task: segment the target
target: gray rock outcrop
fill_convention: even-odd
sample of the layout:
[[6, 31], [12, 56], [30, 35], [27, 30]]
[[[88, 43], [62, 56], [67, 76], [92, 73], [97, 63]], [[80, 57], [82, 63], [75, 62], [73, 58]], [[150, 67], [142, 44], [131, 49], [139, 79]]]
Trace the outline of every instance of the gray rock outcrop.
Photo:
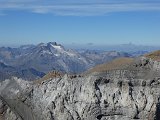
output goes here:
[[[3, 81], [0, 86], [1, 96], [3, 98], [0, 103], [0, 112], [1, 114], [10, 109], [10, 115], [6, 112], [4, 113], [8, 116], [7, 120], [14, 120], [18, 119], [31, 120], [132, 120], [136, 119], [143, 120], [160, 120], [160, 75], [158, 69], [154, 70], [154, 63], [147, 59], [141, 59], [141, 61], [137, 61], [130, 66], [122, 69], [112, 70], [101, 73], [93, 73], [89, 75], [83, 76], [73, 76], [65, 75], [62, 77], [57, 78], [53, 78], [43, 81], [39, 84], [29, 82], [19, 79], [15, 78], [9, 81]], [[16, 116], [15, 118], [9, 116], [9, 115]], [[8, 105], [8, 109], [4, 107]]]

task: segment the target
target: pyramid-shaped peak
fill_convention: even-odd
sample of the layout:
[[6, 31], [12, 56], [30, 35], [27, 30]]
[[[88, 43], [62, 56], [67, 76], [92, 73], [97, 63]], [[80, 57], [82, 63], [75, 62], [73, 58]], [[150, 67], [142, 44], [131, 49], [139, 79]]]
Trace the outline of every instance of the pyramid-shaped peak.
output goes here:
[[61, 46], [61, 44], [59, 44], [56, 42], [50, 42], [46, 44], [48, 44], [48, 45]]

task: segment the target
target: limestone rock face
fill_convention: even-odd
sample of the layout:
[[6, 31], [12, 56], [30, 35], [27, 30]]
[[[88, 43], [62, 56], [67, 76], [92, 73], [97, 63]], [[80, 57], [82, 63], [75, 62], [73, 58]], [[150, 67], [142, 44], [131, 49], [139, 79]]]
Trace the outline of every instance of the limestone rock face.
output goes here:
[[3, 101], [4, 99], [0, 97], [0, 120], [22, 120], [20, 116], [19, 117], [16, 112], [15, 114], [10, 107], [9, 107], [5, 101]]
[[[131, 69], [127, 68], [123, 69], [112, 70], [101, 73], [93, 73], [89, 75], [81, 76], [76, 76], [72, 77], [68, 75], [64, 75], [63, 77], [49, 79], [41, 82], [42, 83], [33, 83], [25, 81], [15, 78], [12, 80], [3, 81], [0, 86], [1, 95], [0, 108], [0, 114], [8, 116], [7, 120], [14, 120], [18, 119], [31, 120], [132, 120], [136, 119], [143, 120], [160, 120], [160, 73], [157, 69], [153, 70], [153, 63], [142, 60], [143, 61], [133, 65], [136, 69]], [[12, 112], [6, 112], [10, 110]]]
[[[113, 79], [106, 78], [105, 76], [101, 77], [93, 75], [82, 78], [68, 79], [66, 75], [64, 78], [54, 79], [50, 81], [45, 82], [39, 86], [39, 85], [34, 86], [31, 98], [30, 97], [31, 102], [34, 106], [33, 110], [35, 114], [44, 120], [48, 119], [48, 120], [52, 119], [57, 120], [122, 120], [126, 119], [127, 120], [132, 119], [153, 120], [156, 118], [159, 107], [159, 103], [160, 89], [159, 87], [160, 79], [158, 79], [152, 83], [152, 80], [134, 79], [126, 79], [128, 78], [120, 79], [115, 78]], [[42, 113], [40, 117], [39, 113]]]
[[23, 102], [22, 103], [23, 99], [20, 99], [19, 101], [18, 96], [21, 94], [29, 93], [27, 91], [30, 87], [30, 83], [21, 79], [15, 78], [13, 78], [9, 80], [6, 80], [0, 83], [0, 120], [23, 120], [24, 117], [27, 120], [29, 120], [27, 116], [29, 116], [31, 111], [28, 110], [30, 110], [29, 106], [26, 106]]

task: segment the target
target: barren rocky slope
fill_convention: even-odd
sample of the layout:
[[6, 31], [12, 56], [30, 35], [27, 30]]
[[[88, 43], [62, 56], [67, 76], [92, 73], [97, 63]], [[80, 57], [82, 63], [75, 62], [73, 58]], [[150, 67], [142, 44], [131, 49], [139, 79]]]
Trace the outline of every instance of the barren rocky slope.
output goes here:
[[95, 72], [104, 72], [108, 70], [115, 69], [117, 69], [121, 67], [126, 67], [124, 66], [128, 65], [133, 62], [133, 58], [121, 57], [116, 59], [115, 59], [107, 63], [102, 64], [98, 65], [97, 65], [94, 67], [85, 72], [87, 74]]
[[158, 120], [160, 116], [160, 63], [145, 57], [141, 57], [134, 60], [129, 64], [124, 67], [120, 67], [115, 69], [110, 69], [106, 71], [90, 73], [90, 74], [82, 76], [72, 76], [68, 75], [58, 76], [44, 80], [40, 82], [35, 83], [24, 81], [20, 79], [15, 78], [1, 82], [0, 87], [1, 94], [0, 109], [1, 119], [12, 120], [22, 119], [27, 120], [132, 120], [136, 119], [143, 120]]
[[144, 55], [148, 58], [150, 58], [157, 61], [160, 61], [160, 50], [156, 51], [155, 51], [151, 53]]

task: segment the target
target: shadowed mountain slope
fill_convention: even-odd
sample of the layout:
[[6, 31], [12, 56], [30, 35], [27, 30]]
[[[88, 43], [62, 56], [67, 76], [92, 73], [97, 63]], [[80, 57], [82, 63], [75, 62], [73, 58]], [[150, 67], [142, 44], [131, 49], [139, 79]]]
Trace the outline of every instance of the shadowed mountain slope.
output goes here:
[[36, 78], [40, 78], [44, 76], [45, 74], [42, 72], [40, 72], [36, 70], [33, 68], [29, 68], [25, 69], [21, 68], [22, 69], [14, 67], [13, 67], [5, 64], [1, 62], [0, 63], [0, 80], [10, 79], [14, 76], [22, 78], [26, 80], [32, 80]]

